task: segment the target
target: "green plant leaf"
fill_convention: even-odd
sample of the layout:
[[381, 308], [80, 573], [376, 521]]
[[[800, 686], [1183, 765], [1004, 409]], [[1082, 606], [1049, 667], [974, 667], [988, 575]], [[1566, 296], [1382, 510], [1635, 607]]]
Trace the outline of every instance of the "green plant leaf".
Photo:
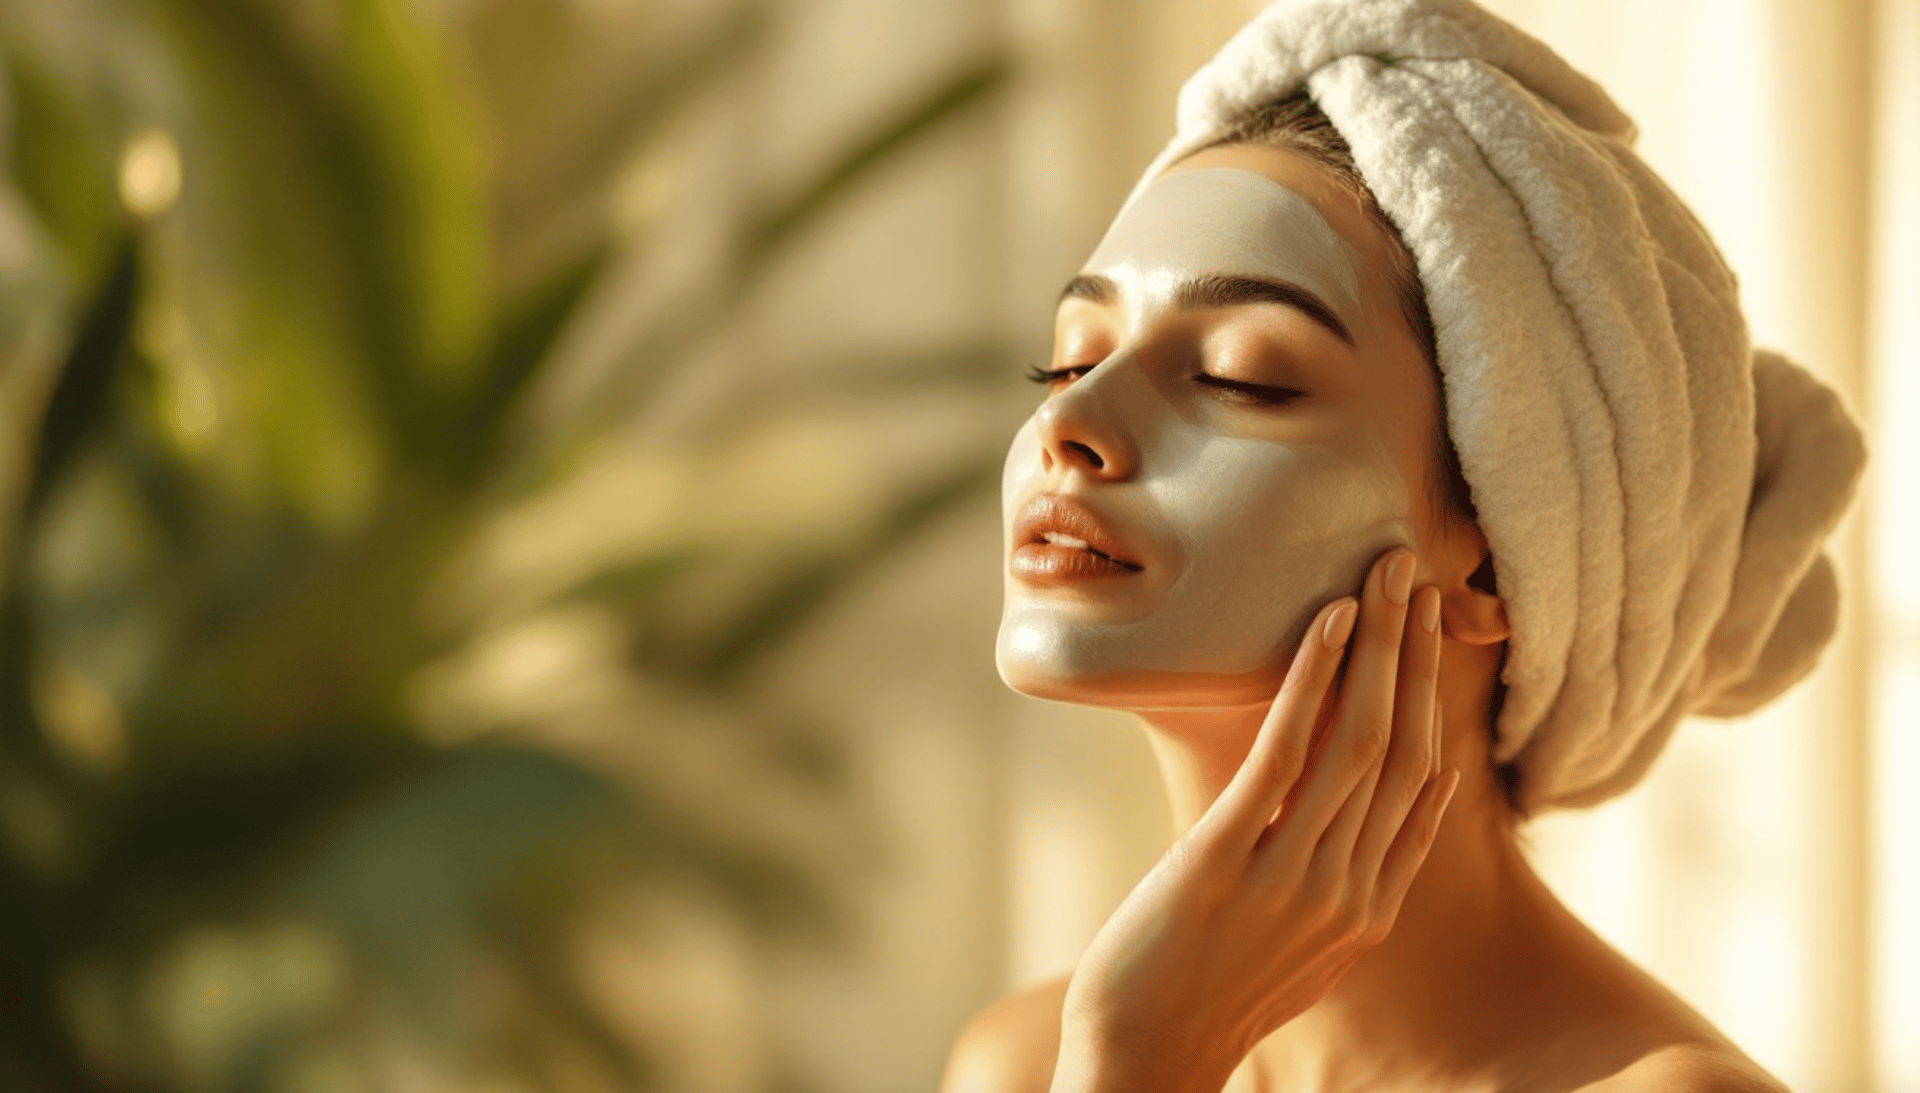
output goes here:
[[740, 242], [741, 264], [749, 268], [756, 266], [843, 197], [853, 187], [878, 168], [897, 159], [901, 152], [956, 116], [982, 103], [1005, 86], [1013, 71], [1009, 57], [993, 53], [965, 67], [860, 140], [847, 147], [810, 181], [789, 195], [768, 204], [751, 221]]
[[429, 413], [479, 348], [489, 304], [486, 169], [479, 136], [480, 109], [438, 38], [421, 25], [417, 6], [404, 0], [349, 0], [345, 7], [344, 61], [351, 128], [363, 144], [367, 170], [384, 219], [369, 241], [380, 246], [377, 267], [391, 272], [386, 287], [398, 294], [386, 307], [395, 309], [421, 403], [408, 407], [418, 413]]
[[403, 976], [420, 970], [451, 943], [470, 938], [484, 904], [539, 854], [580, 835], [583, 825], [606, 822], [618, 814], [619, 793], [600, 777], [571, 762], [545, 752], [505, 747], [468, 747], [445, 752], [379, 799], [359, 808], [330, 835], [294, 885], [300, 899], [376, 965]]
[[694, 663], [693, 675], [714, 684], [733, 679], [759, 656], [784, 642], [821, 609], [890, 554], [902, 548], [910, 536], [958, 506], [978, 496], [998, 482], [1002, 460], [997, 451], [974, 460], [920, 488], [892, 506], [878, 524], [851, 549], [822, 560], [798, 566], [776, 581], [729, 625], [718, 639], [709, 644]]
[[594, 601], [612, 603], [630, 613], [642, 610], [655, 595], [715, 553], [712, 547], [687, 545], [672, 547], [610, 565], [567, 587], [553, 597], [551, 602], [558, 604], [574, 601]]
[[30, 535], [51, 494], [87, 443], [101, 433], [111, 409], [114, 384], [126, 355], [139, 288], [138, 249], [130, 238], [122, 244], [105, 282], [86, 308], [42, 418], [19, 524], [22, 539]]
[[495, 455], [504, 439], [505, 421], [520, 395], [531, 386], [587, 294], [597, 282], [606, 264], [607, 250], [598, 247], [567, 267], [533, 292], [500, 325], [491, 342], [488, 357], [475, 386], [466, 419], [449, 440], [460, 446], [465, 464]]
[[[403, 0], [76, 0], [61, 5], [78, 67], [112, 92], [101, 99], [40, 75], [70, 71], [5, 41], [19, 172], [35, 209], [82, 272], [94, 237], [93, 276], [107, 285], [82, 316], [30, 468], [24, 533], [96, 440], [112, 457], [100, 477], [141, 513], [99, 580], [155, 609], [160, 664], [111, 697], [125, 762], [114, 773], [56, 789], [73, 822], [72, 869], [43, 877], [0, 852], [0, 1089], [168, 1082], [86, 1056], [65, 1024], [58, 985], [78, 961], [104, 960], [136, 1009], [143, 966], [178, 935], [290, 911], [325, 920], [352, 942], [355, 986], [408, 979], [456, 1000], [462, 977], [419, 961], [458, 937], [458, 966], [492, 957], [569, 1062], [589, 1057], [615, 1087], [640, 1087], [658, 1076], [620, 1061], [621, 1040], [568, 973], [567, 915], [610, 877], [695, 888], [763, 937], [832, 934], [841, 908], [822, 851], [727, 824], [671, 792], [621, 788], [584, 765], [530, 747], [428, 747], [409, 720], [409, 690], [426, 664], [466, 638], [463, 615], [429, 610], [501, 515], [505, 474], [589, 450], [746, 305], [771, 264], [859, 186], [1005, 82], [1006, 61], [989, 57], [946, 78], [841, 150], [801, 187], [760, 204], [709, 282], [687, 284], [579, 420], [552, 427], [520, 412], [618, 244], [648, 258], [645, 231], [610, 240], [606, 201], [621, 169], [673, 163], [645, 158], [757, 51], [775, 4], [749, 0], [616, 79], [555, 80], [587, 119], [511, 186], [500, 163], [532, 159], [489, 126], [459, 32], [484, 9], [565, 7], [541, 0], [442, 5]], [[725, 719], [756, 771], [837, 811], [849, 803], [832, 738], [764, 712], [738, 679], [916, 531], [992, 485], [999, 459], [983, 457], [912, 492], [846, 552], [770, 576], [767, 587], [670, 686]], [[51, 748], [28, 698], [35, 640], [52, 645], [84, 597], [20, 596], [24, 576], [11, 573], [0, 598], [0, 792], [41, 779], [21, 740]], [[1005, 350], [984, 341], [856, 364], [841, 381], [780, 387], [741, 415], [758, 421], [799, 405], [895, 394], [998, 375]], [[103, 277], [118, 213], [113, 160], [129, 122], [164, 125], [182, 152], [182, 196], [141, 242], [143, 262]], [[693, 542], [623, 560], [560, 593], [644, 617], [726, 547]], [[271, 1027], [235, 1049], [225, 1076], [236, 1087], [270, 1084], [310, 1028]], [[183, 362], [202, 370], [220, 424], [211, 439], [189, 440], [162, 411]], [[514, 269], [500, 256], [571, 214], [575, 224]], [[539, 283], [501, 316], [494, 285]], [[666, 748], [679, 725], [630, 725]]]
[[277, 739], [249, 738], [240, 734], [223, 739], [206, 731], [145, 740], [125, 782], [95, 804], [95, 826], [82, 850], [88, 865], [67, 895], [69, 948], [99, 955], [137, 957], [166, 936], [197, 921], [249, 915], [272, 909], [281, 899], [274, 886], [350, 811], [423, 766], [427, 753], [419, 743], [353, 726], [334, 726], [332, 732]]
[[714, 426], [711, 435], [720, 439], [802, 408], [859, 405], [937, 389], [991, 390], [1004, 387], [1014, 372], [1015, 351], [1003, 338], [980, 338], [918, 349], [875, 353], [850, 361], [843, 355], [778, 370], [778, 374], [740, 394]]
[[[633, 66], [620, 84], [601, 95], [552, 103], [549, 108], [565, 108], [575, 115], [564, 131], [570, 135], [532, 162], [515, 163], [520, 172], [503, 177], [500, 204], [501, 249], [511, 257], [533, 252], [573, 255], [579, 235], [590, 236], [589, 248], [603, 239], [607, 226], [606, 203], [616, 177], [637, 155], [657, 146], [662, 133], [684, 111], [709, 101], [714, 88], [758, 55], [774, 22], [772, 5], [762, 0], [734, 3], [685, 41], [662, 42], [655, 52], [659, 63]], [[507, 266], [522, 265], [509, 257]]]
[[409, 239], [381, 152], [347, 83], [338, 49], [322, 52], [288, 26], [287, 5], [247, 0], [144, 0], [156, 45], [176, 69], [190, 127], [182, 129], [183, 195], [179, 210], [198, 246], [211, 248], [213, 261], [194, 263], [201, 275], [186, 303], [197, 306], [200, 326], [223, 330], [220, 379], [233, 398], [224, 408], [233, 443], [289, 509], [320, 525], [349, 526], [364, 510], [385, 461], [418, 439], [417, 374], [409, 307], [414, 295], [405, 249]]
[[486, 915], [482, 928], [494, 951], [500, 954], [527, 996], [529, 1008], [537, 1010], [541, 1021], [557, 1028], [620, 1089], [638, 1091], [663, 1087], [660, 1067], [645, 1053], [614, 1029], [603, 1010], [589, 998], [571, 967], [575, 954], [550, 916], [531, 916], [497, 908]]
[[[247, 387], [252, 399], [292, 403], [262, 439], [283, 448], [292, 437], [326, 436], [337, 446], [352, 431], [317, 414], [370, 414], [381, 450], [414, 461], [433, 457], [443, 429], [421, 427], [459, 402], [445, 398], [448, 378], [475, 357], [488, 307], [484, 160], [479, 153], [477, 112], [450, 63], [404, 0], [357, 0], [343, 9], [342, 48], [323, 59], [291, 27], [283, 6], [243, 0], [148, 0], [188, 82], [208, 154], [197, 167], [225, 203], [239, 267], [230, 287], [246, 305], [248, 347], [284, 375]], [[352, 390], [317, 398], [312, 389], [339, 385], [351, 376]], [[328, 444], [315, 442], [303, 458], [325, 457]]]
[[67, 274], [84, 284], [98, 275], [103, 260], [110, 260], [111, 234], [120, 220], [111, 150], [92, 127], [81, 106], [61, 92], [42, 65], [23, 48], [8, 48], [0, 41], [0, 68], [6, 77], [13, 145], [9, 154], [16, 180], [34, 213], [56, 241], [67, 264]]
[[994, 53], [961, 70], [866, 135], [840, 151], [815, 178], [784, 197], [768, 201], [740, 233], [730, 263], [715, 281], [686, 290], [660, 313], [660, 318], [634, 338], [626, 360], [578, 406], [574, 442], [563, 450], [562, 461], [586, 449], [584, 438], [597, 435], [632, 412], [683, 359], [731, 321], [755, 284], [786, 246], [866, 177], [950, 120], [985, 101], [1008, 82], [1013, 67], [1006, 56]]

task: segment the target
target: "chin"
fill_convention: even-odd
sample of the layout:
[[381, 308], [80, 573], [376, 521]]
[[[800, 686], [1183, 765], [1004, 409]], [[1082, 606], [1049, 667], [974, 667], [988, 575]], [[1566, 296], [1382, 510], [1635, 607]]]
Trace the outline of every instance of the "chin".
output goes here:
[[1273, 699], [1290, 665], [1285, 661], [1248, 672], [1225, 674], [1172, 671], [1146, 666], [1118, 666], [1098, 663], [1092, 651], [1070, 641], [1048, 643], [1043, 652], [1021, 647], [1017, 634], [1003, 625], [996, 651], [996, 666], [1003, 682], [1014, 691], [1031, 697], [1077, 705], [1139, 711], [1169, 709], [1232, 708], [1269, 704]]

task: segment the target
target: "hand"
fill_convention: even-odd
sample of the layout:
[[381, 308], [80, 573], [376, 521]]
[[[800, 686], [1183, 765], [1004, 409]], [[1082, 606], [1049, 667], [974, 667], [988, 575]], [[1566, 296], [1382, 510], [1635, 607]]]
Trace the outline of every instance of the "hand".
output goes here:
[[[1426, 587], [1408, 603], [1415, 557], [1398, 549], [1376, 563], [1363, 590], [1364, 610], [1350, 597], [1326, 606], [1313, 621], [1243, 765], [1199, 821], [1172, 847], [1103, 926], [1071, 977], [1053, 1092], [1218, 1090], [1256, 1043], [1321, 998], [1359, 958], [1385, 938], [1458, 782], [1457, 769], [1438, 773], [1439, 725], [1435, 696], [1439, 652], [1438, 589]], [[1328, 690], [1350, 636], [1356, 648], [1336, 699]]]

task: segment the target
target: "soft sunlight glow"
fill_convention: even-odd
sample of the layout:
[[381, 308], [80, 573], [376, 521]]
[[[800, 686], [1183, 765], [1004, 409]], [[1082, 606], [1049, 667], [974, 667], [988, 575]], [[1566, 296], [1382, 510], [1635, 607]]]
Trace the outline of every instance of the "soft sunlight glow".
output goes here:
[[88, 678], [64, 664], [47, 665], [35, 679], [33, 693], [37, 712], [53, 742], [77, 763], [98, 775], [118, 771], [126, 756], [126, 735], [120, 712], [111, 695]]
[[678, 188], [682, 167], [675, 156], [659, 150], [652, 150], [629, 165], [616, 179], [611, 197], [612, 213], [616, 228], [623, 237], [634, 237], [653, 227], [670, 206]]
[[137, 335], [140, 348], [154, 364], [157, 382], [154, 391], [161, 419], [176, 444], [187, 453], [205, 452], [216, 437], [220, 414], [214, 380], [205, 361], [196, 352], [186, 315], [179, 307], [148, 307], [143, 313]]
[[136, 216], [146, 218], [157, 216], [170, 208], [178, 196], [182, 180], [182, 169], [178, 148], [171, 135], [155, 128], [142, 133], [128, 143], [122, 154], [119, 175], [120, 196], [125, 207]]
[[1872, 644], [1876, 664], [1870, 746], [1872, 821], [1871, 987], [1877, 1086], [1887, 1092], [1920, 1089], [1920, 954], [1920, 796], [1913, 789], [1920, 776], [1920, 590], [1920, 574], [1910, 562], [1920, 535], [1920, 509], [1913, 504], [1915, 482], [1920, 479], [1920, 436], [1912, 426], [1920, 411], [1920, 317], [1912, 303], [1920, 297], [1920, 198], [1913, 181], [1920, 172], [1920, 147], [1911, 137], [1920, 125], [1920, 74], [1911, 63], [1910, 45], [1920, 34], [1920, 0], [1892, 0], [1881, 5], [1875, 145], [1869, 353], [1873, 376], [1869, 400], [1877, 466], [1869, 470], [1869, 574], [1874, 586]]

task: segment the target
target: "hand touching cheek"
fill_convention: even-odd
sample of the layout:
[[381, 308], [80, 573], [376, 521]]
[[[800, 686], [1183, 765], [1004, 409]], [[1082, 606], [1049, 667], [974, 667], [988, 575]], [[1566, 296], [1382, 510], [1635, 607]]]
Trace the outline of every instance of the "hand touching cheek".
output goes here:
[[[1458, 781], [1458, 771], [1441, 772], [1435, 687], [1439, 655], [1439, 595], [1432, 587], [1412, 593], [1415, 556], [1397, 549], [1375, 564], [1358, 603], [1349, 597], [1329, 605], [1315, 617], [1243, 765], [1209, 809], [1148, 874], [1100, 931], [1073, 975], [1067, 995], [1053, 1093], [1219, 1091], [1242, 1058], [1267, 1034], [1313, 1005], [1369, 950], [1385, 939]], [[1342, 654], [1352, 645], [1351, 661], [1338, 693], [1329, 694]], [[1319, 747], [1309, 754], [1317, 723], [1326, 725]]]

